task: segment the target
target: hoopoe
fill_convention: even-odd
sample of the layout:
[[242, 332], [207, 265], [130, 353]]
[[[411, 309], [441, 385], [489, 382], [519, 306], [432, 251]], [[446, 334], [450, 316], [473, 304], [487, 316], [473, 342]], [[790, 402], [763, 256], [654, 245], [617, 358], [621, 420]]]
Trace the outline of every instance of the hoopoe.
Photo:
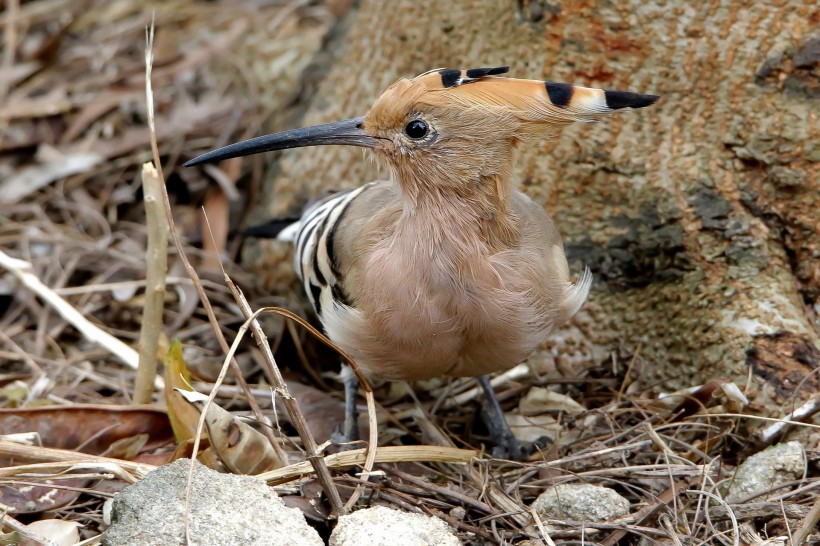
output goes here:
[[463, 69], [437, 69], [392, 84], [362, 117], [263, 136], [214, 150], [189, 161], [186, 166], [268, 151], [319, 145], [347, 145], [369, 148], [390, 172], [389, 180], [368, 183], [353, 190], [336, 193], [309, 207], [299, 221], [279, 234], [295, 243], [295, 267], [309, 298], [329, 337], [348, 352], [368, 376], [392, 380], [417, 380], [441, 376], [477, 376], [491, 400], [489, 426], [500, 455], [522, 456], [494, 397], [486, 374], [507, 369], [526, 359], [547, 338], [551, 330], [571, 318], [586, 300], [592, 277], [587, 268], [573, 284], [558, 229], [543, 208], [513, 187], [513, 150], [520, 140], [555, 137], [564, 126], [576, 121], [593, 121], [616, 110], [646, 107], [659, 100], [657, 96], [503, 77], [509, 67]]

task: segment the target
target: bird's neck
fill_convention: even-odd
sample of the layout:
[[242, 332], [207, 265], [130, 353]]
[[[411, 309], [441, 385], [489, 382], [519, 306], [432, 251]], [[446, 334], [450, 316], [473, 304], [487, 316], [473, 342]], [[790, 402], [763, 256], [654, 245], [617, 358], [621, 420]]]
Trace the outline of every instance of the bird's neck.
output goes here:
[[416, 235], [434, 243], [465, 249], [483, 248], [493, 254], [517, 244], [519, 232], [508, 210], [510, 190], [509, 181], [498, 175], [487, 176], [476, 176], [475, 180], [451, 182], [437, 180], [435, 184], [422, 180], [398, 180], [403, 196], [403, 212], [399, 221], [400, 228], [414, 231]]

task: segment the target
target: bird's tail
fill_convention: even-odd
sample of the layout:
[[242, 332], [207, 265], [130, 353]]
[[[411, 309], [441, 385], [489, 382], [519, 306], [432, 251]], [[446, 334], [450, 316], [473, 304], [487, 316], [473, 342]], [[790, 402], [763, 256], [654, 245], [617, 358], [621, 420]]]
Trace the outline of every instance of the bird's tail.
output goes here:
[[277, 239], [287, 241], [293, 241], [299, 226], [300, 217], [277, 217], [269, 220], [263, 223], [243, 229], [238, 233], [244, 236], [249, 237], [268, 239]]
[[560, 315], [563, 321], [568, 320], [576, 314], [585, 301], [590, 290], [593, 277], [589, 268], [585, 268], [582, 274], [574, 284], [568, 284], [564, 292]]

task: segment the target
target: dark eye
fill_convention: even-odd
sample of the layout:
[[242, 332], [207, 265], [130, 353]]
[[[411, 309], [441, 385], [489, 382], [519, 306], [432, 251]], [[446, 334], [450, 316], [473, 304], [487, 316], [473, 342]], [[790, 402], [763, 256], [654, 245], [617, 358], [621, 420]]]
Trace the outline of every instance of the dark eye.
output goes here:
[[427, 123], [422, 120], [416, 119], [409, 122], [405, 127], [405, 132], [410, 138], [415, 139], [420, 139], [426, 136], [429, 129]]

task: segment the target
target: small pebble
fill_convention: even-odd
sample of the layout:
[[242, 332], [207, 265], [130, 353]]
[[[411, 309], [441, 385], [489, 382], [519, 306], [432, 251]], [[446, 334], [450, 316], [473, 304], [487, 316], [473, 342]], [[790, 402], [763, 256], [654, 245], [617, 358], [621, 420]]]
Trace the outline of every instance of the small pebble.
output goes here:
[[437, 518], [419, 514], [403, 512], [380, 506], [375, 506], [341, 517], [329, 540], [329, 546], [357, 546], [361, 545], [376, 546], [460, 546], [460, 542], [445, 522]]
[[576, 521], [601, 522], [609, 521], [627, 515], [630, 510], [630, 502], [613, 490], [605, 487], [588, 484], [563, 484], [551, 488], [544, 492], [534, 501], [532, 506], [542, 518]]
[[801, 478], [804, 474], [806, 463], [805, 452], [801, 443], [796, 440], [772, 446], [748, 458], [738, 467], [725, 499], [729, 503], [741, 501], [746, 498], [773, 488], [779, 484]]

